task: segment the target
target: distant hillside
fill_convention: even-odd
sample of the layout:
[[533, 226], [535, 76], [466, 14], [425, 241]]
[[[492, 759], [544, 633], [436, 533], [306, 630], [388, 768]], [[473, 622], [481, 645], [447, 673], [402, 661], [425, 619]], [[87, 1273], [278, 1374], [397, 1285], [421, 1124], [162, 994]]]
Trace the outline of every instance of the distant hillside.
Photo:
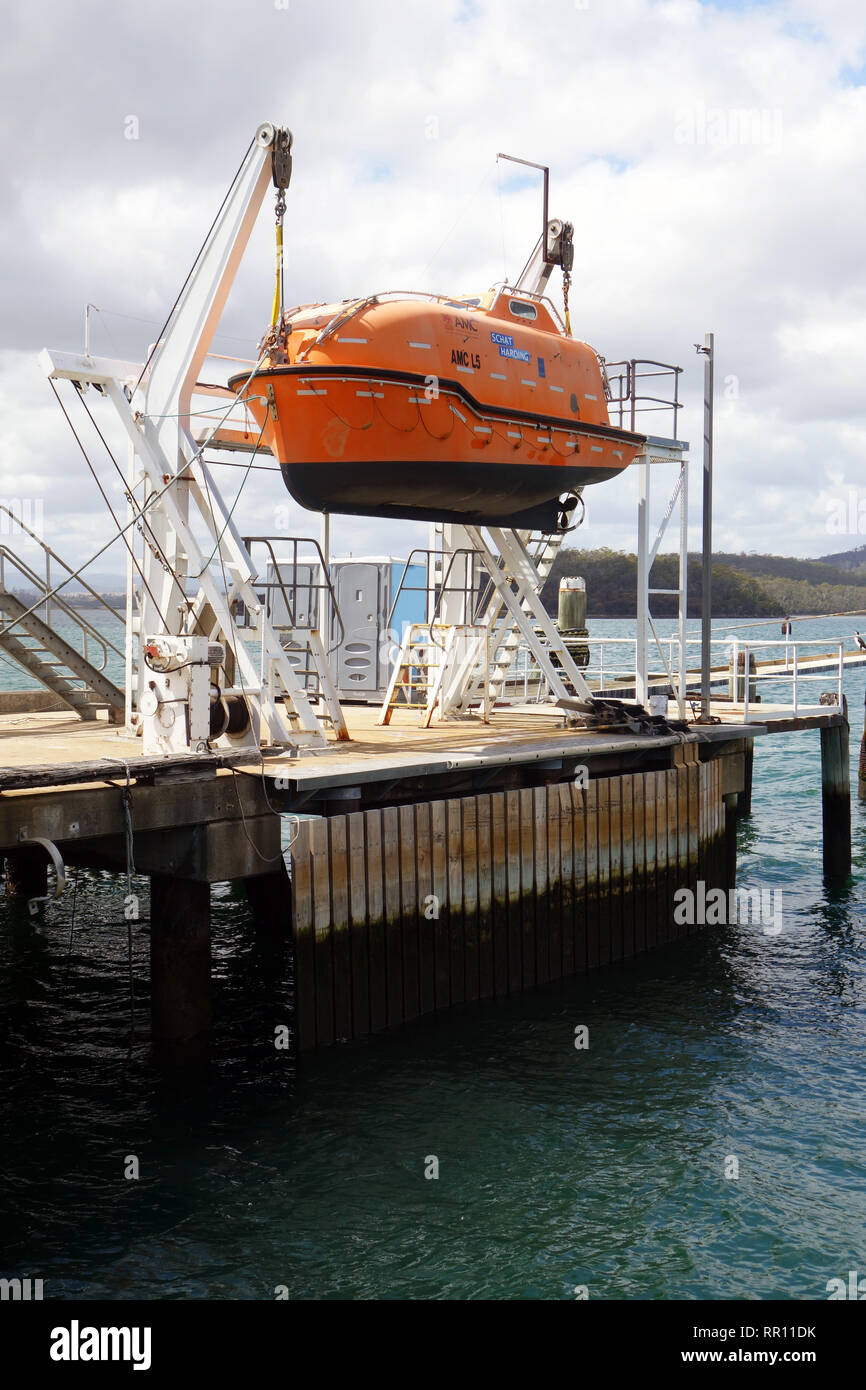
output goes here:
[[[723, 563], [743, 573], [783, 579], [801, 580], [816, 584], [832, 584], [860, 582], [851, 578], [862, 567], [862, 582], [866, 585], [866, 551], [861, 557], [860, 566], [834, 564], [832, 556], [819, 559], [802, 559], [772, 555], [720, 553], [714, 554], [714, 562]], [[848, 552], [853, 556], [858, 552]]]
[[[795, 613], [866, 612], [866, 573], [834, 567], [826, 562], [774, 556], [720, 554], [713, 557], [713, 612], [720, 617], [772, 617]], [[568, 546], [561, 551], [541, 595], [547, 608], [555, 614], [560, 578], [577, 574], [586, 578], [588, 614], [592, 617], [630, 617], [635, 614], [637, 586], [637, 556], [605, 549], [583, 550]], [[688, 615], [700, 617], [702, 591], [700, 554], [689, 555]], [[676, 555], [661, 555], [652, 569], [651, 584], [662, 589], [676, 586], [678, 563]], [[676, 617], [676, 597], [658, 595], [653, 601], [653, 612], [660, 617]]]
[[821, 561], [841, 570], [866, 570], [866, 544], [854, 549], [832, 555], [820, 557]]

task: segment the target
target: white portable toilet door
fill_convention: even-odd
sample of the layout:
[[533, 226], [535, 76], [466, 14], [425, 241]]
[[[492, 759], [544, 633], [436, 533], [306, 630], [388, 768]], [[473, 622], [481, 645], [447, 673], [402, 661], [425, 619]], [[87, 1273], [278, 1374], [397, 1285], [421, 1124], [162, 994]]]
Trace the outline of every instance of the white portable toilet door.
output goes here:
[[[337, 681], [339, 689], [349, 696], [356, 690], [360, 693], [376, 692], [379, 687], [379, 655], [381, 595], [381, 578], [379, 565], [362, 563], [342, 563], [336, 575], [336, 597], [345, 632], [337, 653]], [[339, 637], [339, 625], [335, 636]]]

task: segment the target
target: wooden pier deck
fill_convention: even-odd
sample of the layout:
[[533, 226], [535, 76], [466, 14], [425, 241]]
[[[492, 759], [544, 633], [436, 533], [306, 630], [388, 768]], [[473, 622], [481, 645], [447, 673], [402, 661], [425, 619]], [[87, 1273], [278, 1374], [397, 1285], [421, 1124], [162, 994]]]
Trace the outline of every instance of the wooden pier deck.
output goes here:
[[[734, 884], [737, 816], [750, 806], [753, 739], [785, 729], [820, 729], [823, 740], [847, 740], [846, 711], [832, 706], [793, 719], [787, 707], [760, 706], [762, 723], [744, 723], [741, 709], [719, 701], [715, 722], [649, 734], [569, 727], [559, 709], [497, 708], [488, 725], [474, 718], [421, 729], [419, 712], [401, 708], [388, 728], [378, 727], [376, 708], [346, 707], [351, 742], [259, 756], [249, 750], [144, 758], [140, 740], [100, 719], [83, 724], [72, 712], [43, 711], [0, 715], [0, 852], [7, 865], [7, 892], [32, 900], [47, 891], [47, 855], [35, 841], [50, 841], [66, 863], [125, 873], [131, 831], [135, 873], [149, 875], [153, 1038], [171, 1043], [206, 1033], [210, 1024], [210, 884], [243, 878], [256, 923], [293, 935], [296, 965], [296, 1038], [299, 1047], [317, 1046], [395, 1026], [425, 1012], [527, 988], [674, 941], [673, 894], [698, 881]], [[281, 840], [286, 815], [299, 814], [287, 865]], [[826, 803], [832, 817], [846, 799], [841, 782]], [[841, 741], [832, 761], [842, 779], [846, 763]]]

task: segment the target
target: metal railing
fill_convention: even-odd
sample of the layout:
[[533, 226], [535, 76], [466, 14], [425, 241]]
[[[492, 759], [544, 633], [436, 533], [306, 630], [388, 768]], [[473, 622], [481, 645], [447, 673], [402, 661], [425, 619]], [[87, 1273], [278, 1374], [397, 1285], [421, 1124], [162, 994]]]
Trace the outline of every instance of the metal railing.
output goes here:
[[[96, 671], [105, 671], [111, 651], [122, 662], [125, 658], [124, 650], [93, 625], [83, 612], [53, 591], [63, 579], [52, 571], [52, 565], [61, 569], [69, 580], [73, 579], [97, 606], [104, 610], [125, 629], [125, 614], [113, 606], [58, 555], [5, 504], [0, 504], [0, 512], [6, 513], [41, 549], [44, 562], [44, 577], [23, 560], [7, 544], [0, 545], [0, 588], [12, 593], [21, 600], [28, 595], [28, 606], [49, 626], [53, 626], [55, 609], [72, 627], [73, 631], [60, 634], [67, 643], [73, 636], [81, 642], [80, 653]], [[22, 624], [22, 617], [0, 623], [0, 636]], [[20, 578], [12, 581], [20, 586], [17, 593], [7, 581], [10, 570]], [[21, 580], [26, 582], [27, 590], [20, 590]], [[40, 595], [46, 596], [40, 603]]]
[[[341, 646], [345, 637], [345, 628], [336, 595], [319, 541], [312, 537], [291, 537], [245, 536], [242, 542], [252, 557], [254, 546], [264, 547], [268, 558], [267, 573], [274, 575], [272, 579], [256, 577], [251, 581], [259, 600], [265, 607], [273, 629], [278, 634], [286, 657], [307, 693], [323, 698], [322, 676], [313, 653], [309, 633], [318, 633], [327, 659]], [[238, 626], [249, 629], [256, 627], [238, 599], [232, 608]], [[289, 548], [289, 554], [276, 555], [274, 544]], [[283, 612], [278, 611], [279, 599], [283, 605]], [[262, 665], [262, 682], [266, 676]]]
[[[441, 568], [442, 552], [431, 548], [416, 547], [410, 553], [403, 567], [387, 619], [386, 628], [392, 630], [395, 610], [402, 595], [406, 593], [424, 593], [427, 598], [427, 609], [431, 623], [437, 621], [445, 594], [462, 596], [466, 622], [471, 625], [481, 621], [494, 595], [493, 582], [480, 563], [480, 552], [472, 547], [459, 548], [449, 552], [449, 562], [444, 574], [437, 574], [437, 564]], [[531, 563], [537, 567], [552, 538], [547, 533], [530, 532], [524, 546]], [[413, 564], [424, 564], [427, 582], [423, 584], [407, 583]], [[456, 571], [465, 576], [462, 582], [454, 582], [452, 575], [456, 561], [463, 556], [468, 563]]]
[[[671, 439], [677, 440], [678, 415], [683, 406], [679, 398], [679, 379], [683, 368], [647, 359], [630, 359], [610, 363], [602, 362], [610, 420], [621, 428], [636, 430], [637, 415], [646, 412], [671, 412]], [[663, 388], [655, 383], [667, 381], [669, 394], [657, 394]]]
[[[274, 580], [263, 580], [257, 577], [252, 581], [261, 602], [265, 603], [275, 630], [288, 632], [323, 631], [324, 625], [333, 622], [339, 629], [339, 638], [327, 649], [329, 654], [341, 644], [345, 636], [345, 629], [336, 596], [320, 543], [313, 537], [284, 537], [248, 536], [243, 538], [243, 543], [252, 556], [253, 546], [258, 545], [266, 549]], [[274, 597], [278, 592], [282, 599], [288, 622], [273, 622]], [[274, 549], [274, 542], [291, 547], [291, 554], [278, 556]], [[306, 559], [299, 559], [300, 547], [311, 547], [315, 555]], [[238, 610], [243, 625], [250, 626], [247, 615]], [[287, 570], [295, 577], [292, 581], [283, 578], [283, 570]], [[309, 571], [310, 578], [299, 578], [305, 571]], [[313, 574], [321, 575], [321, 579], [313, 580]]]
[[[846, 654], [846, 640], [806, 639], [797, 641], [765, 639], [755, 641], [718, 637], [712, 639], [712, 647], [724, 658], [712, 666], [712, 685], [727, 687], [727, 698], [735, 709], [742, 707], [744, 722], [761, 722], [759, 687], [781, 684], [789, 699], [773, 700], [773, 704], [797, 715], [822, 708], [804, 701], [804, 688], [819, 682], [826, 691], [828, 674], [835, 677], [833, 694], [841, 708]], [[634, 692], [636, 681], [636, 637], [590, 637], [582, 640], [590, 649], [590, 660], [583, 673], [600, 692]], [[546, 679], [532, 659], [528, 647], [522, 643], [505, 684], [510, 694], [522, 693], [524, 700], [541, 702], [550, 696]], [[649, 681], [658, 687], [657, 693], [675, 689], [670, 675], [678, 665], [679, 637], [674, 635], [657, 639], [665, 650], [659, 663], [667, 669], [649, 673]], [[697, 665], [687, 672], [686, 698], [700, 699], [700, 671]], [[685, 647], [700, 650], [702, 640], [699, 636], [687, 638]], [[809, 669], [809, 658], [826, 657], [819, 671]], [[756, 653], [770, 651], [759, 663]]]
[[[446, 595], [462, 595], [466, 623], [474, 623], [489, 601], [493, 585], [476, 562], [480, 557], [478, 551], [471, 547], [459, 548], [450, 552], [447, 568], [437, 578], [435, 562], [442, 560], [442, 552], [429, 548], [416, 547], [410, 553], [404, 565], [386, 621], [386, 630], [392, 630], [395, 611], [401, 597], [407, 593], [423, 593], [426, 597], [429, 622], [435, 624], [438, 619], [443, 599]], [[407, 583], [413, 564], [425, 568], [426, 580], [424, 584]], [[455, 564], [461, 558], [468, 562], [456, 571], [465, 576], [462, 582], [455, 584], [451, 577]]]

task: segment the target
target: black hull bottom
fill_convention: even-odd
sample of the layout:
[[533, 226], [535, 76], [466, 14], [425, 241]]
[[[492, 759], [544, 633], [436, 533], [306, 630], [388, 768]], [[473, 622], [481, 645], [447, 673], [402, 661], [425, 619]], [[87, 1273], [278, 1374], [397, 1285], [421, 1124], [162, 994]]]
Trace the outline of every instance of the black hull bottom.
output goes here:
[[313, 511], [333, 513], [554, 531], [560, 528], [560, 496], [592, 483], [604, 481], [617, 475], [621, 469], [455, 462], [425, 463], [393, 461], [370, 464], [336, 460], [326, 463], [280, 465], [287, 490], [300, 505]]

